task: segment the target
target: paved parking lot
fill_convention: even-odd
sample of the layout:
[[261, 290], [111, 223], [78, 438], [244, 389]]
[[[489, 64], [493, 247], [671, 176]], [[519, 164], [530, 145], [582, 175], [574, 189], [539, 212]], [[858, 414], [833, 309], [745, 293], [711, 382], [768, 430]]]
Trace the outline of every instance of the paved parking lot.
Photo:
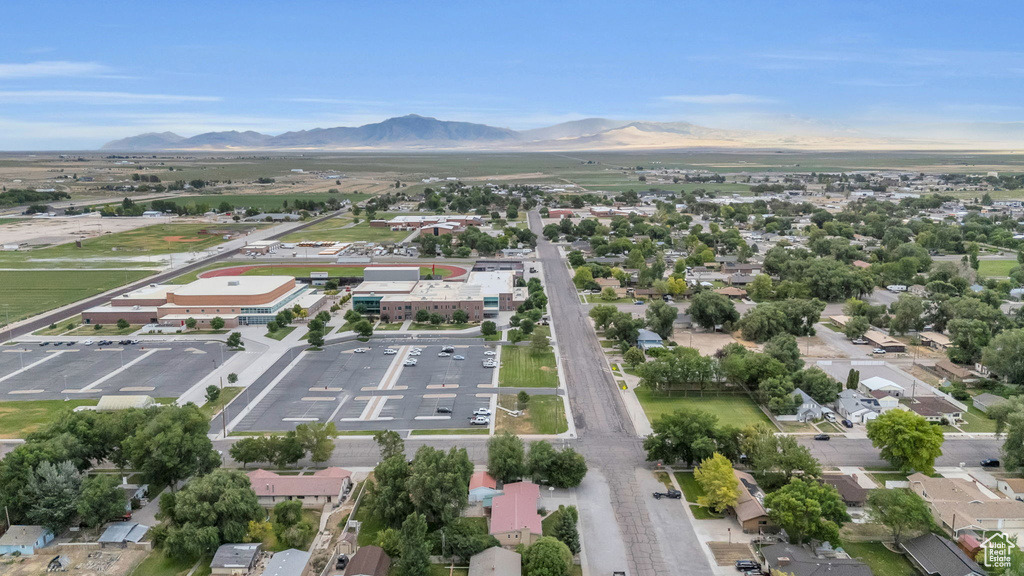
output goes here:
[[177, 398], [234, 353], [218, 342], [162, 343], [138, 345], [87, 346], [80, 344], [42, 347], [35, 343], [0, 347], [0, 400], [32, 400], [95, 397], [112, 394], [143, 394], [155, 397]]
[[[323, 352], [305, 352], [268, 383], [262, 398], [239, 399], [256, 405], [232, 429], [237, 432], [292, 430], [297, 424], [308, 421], [334, 422], [339, 430], [422, 429], [444, 429], [468, 427], [472, 411], [482, 407], [491, 407], [496, 391], [494, 387], [495, 370], [483, 367], [484, 351], [494, 349], [477, 340], [461, 340], [451, 343], [456, 348], [452, 357], [438, 357], [442, 343], [425, 344], [398, 340], [386, 344], [376, 341], [368, 344], [350, 343], [326, 346]], [[404, 366], [404, 361], [413, 357], [417, 360], [416, 366]], [[389, 347], [397, 350], [397, 354], [387, 355], [383, 352]], [[419, 356], [410, 355], [416, 345], [422, 350]], [[451, 409], [451, 413], [438, 413], [438, 407]], [[355, 353], [356, 348], [370, 348], [366, 353]], [[466, 360], [454, 360], [455, 355], [462, 355]]]

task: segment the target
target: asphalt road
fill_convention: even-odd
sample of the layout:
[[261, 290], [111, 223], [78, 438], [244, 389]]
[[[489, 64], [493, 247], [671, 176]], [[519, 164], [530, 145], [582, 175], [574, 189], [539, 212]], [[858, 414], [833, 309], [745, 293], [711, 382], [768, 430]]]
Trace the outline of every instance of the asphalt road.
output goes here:
[[[8, 341], [33, 332], [49, 325], [80, 313], [89, 308], [109, 302], [111, 298], [110, 294], [105, 294], [77, 302], [73, 306], [43, 315], [9, 330], [5, 329], [0, 334], [0, 342]], [[188, 265], [154, 275], [116, 289], [119, 292], [127, 292], [147, 285], [151, 283], [159, 283], [199, 269], [218, 261], [226, 259], [238, 254], [242, 248], [237, 248], [230, 250], [226, 250]], [[295, 226], [289, 226], [279, 232], [265, 236], [253, 237], [252, 240], [261, 240], [276, 239], [308, 227], [316, 223], [333, 217], [344, 212], [344, 209], [325, 216], [308, 221]]]
[[[880, 458], [878, 450], [871, 446], [871, 442], [864, 438], [854, 439], [834, 438], [829, 441], [816, 441], [807, 437], [801, 437], [798, 442], [808, 447], [813, 455], [825, 466], [885, 466], [889, 464]], [[999, 458], [1003, 438], [985, 437], [987, 438], [947, 438], [942, 447], [943, 455], [936, 460], [936, 466], [959, 466], [962, 462], [969, 466], [977, 466], [980, 460], [991, 457]]]

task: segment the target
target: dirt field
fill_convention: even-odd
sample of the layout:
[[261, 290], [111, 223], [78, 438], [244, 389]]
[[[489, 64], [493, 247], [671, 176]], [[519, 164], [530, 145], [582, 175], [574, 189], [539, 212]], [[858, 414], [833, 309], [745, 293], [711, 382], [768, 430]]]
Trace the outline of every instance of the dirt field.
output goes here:
[[104, 234], [122, 232], [159, 223], [166, 223], [167, 219], [163, 218], [102, 218], [97, 214], [78, 217], [63, 217], [31, 219], [0, 225], [0, 244], [27, 244], [32, 246], [55, 245], [71, 242], [78, 239], [96, 237]]
[[675, 332], [672, 339], [680, 346], [692, 347], [696, 349], [703, 355], [707, 356], [712, 355], [720, 349], [729, 344], [737, 341], [731, 334], [725, 333], [719, 333], [705, 332], [698, 330], [684, 330]]
[[[84, 550], [72, 552], [60, 552], [69, 557], [71, 561], [69, 572], [81, 576], [127, 576], [132, 570], [149, 552], [139, 550]], [[45, 574], [48, 562], [59, 554], [55, 551], [45, 550], [34, 556], [27, 556], [16, 559], [5, 559], [0, 562], [0, 576], [35, 576]]]

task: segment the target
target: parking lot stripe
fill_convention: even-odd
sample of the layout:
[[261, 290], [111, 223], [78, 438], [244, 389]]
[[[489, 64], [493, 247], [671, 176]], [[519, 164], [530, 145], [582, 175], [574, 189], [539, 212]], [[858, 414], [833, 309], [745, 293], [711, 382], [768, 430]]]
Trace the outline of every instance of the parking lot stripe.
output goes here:
[[308, 396], [300, 398], [303, 401], [313, 402], [322, 401], [332, 401], [336, 400], [336, 396]]
[[[339, 392], [343, 390], [343, 388], [335, 387], [310, 387], [308, 392]], [[373, 388], [374, 390], [377, 388]]]
[[459, 388], [459, 384], [431, 384], [426, 386], [427, 389], [454, 389]]
[[32, 368], [57, 357], [64, 353], [66, 351], [58, 351], [41, 359], [3, 377], [0, 377], [0, 382], [3, 382]]
[[445, 398], [453, 398], [458, 396], [455, 394], [424, 394], [422, 397], [426, 399]]
[[124, 387], [119, 390], [125, 392], [133, 392], [152, 391], [156, 389], [153, 387]]
[[449, 420], [452, 418], [449, 416], [416, 416], [413, 420]]
[[100, 384], [112, 378], [145, 359], [160, 350], [167, 350], [165, 349], [149, 349], [137, 358], [125, 364], [121, 367], [94, 381], [88, 385], [80, 389], [78, 392], [86, 392], [91, 390]]
[[246, 405], [232, 421], [228, 424], [228, 429], [232, 430], [251, 412], [252, 408], [259, 404], [282, 379], [306, 356], [307, 352], [302, 351], [269, 383], [250, 403]]
[[8, 393], [14, 395], [17, 394], [35, 394], [45, 392], [41, 389], [29, 389], [27, 390], [17, 390], [11, 391]]

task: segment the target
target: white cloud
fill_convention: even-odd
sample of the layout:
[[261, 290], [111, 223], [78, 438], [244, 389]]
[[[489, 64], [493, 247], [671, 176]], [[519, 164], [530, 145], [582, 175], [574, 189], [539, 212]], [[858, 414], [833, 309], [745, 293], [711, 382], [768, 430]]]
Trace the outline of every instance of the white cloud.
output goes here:
[[679, 95], [665, 96], [660, 99], [667, 101], [691, 104], [712, 105], [728, 105], [741, 104], [770, 103], [775, 101], [767, 98], [751, 95], [735, 93], [728, 94], [701, 94]]
[[0, 78], [30, 78], [53, 77], [81, 77], [102, 76], [111, 72], [110, 67], [94, 62], [50, 61], [38, 61], [27, 63], [0, 63]]
[[206, 96], [133, 93], [123, 92], [43, 90], [41, 91], [0, 91], [0, 102], [7, 103], [14, 103], [33, 104], [43, 102], [68, 102], [84, 104], [105, 105], [143, 103], [213, 102], [221, 101], [220, 97]]

